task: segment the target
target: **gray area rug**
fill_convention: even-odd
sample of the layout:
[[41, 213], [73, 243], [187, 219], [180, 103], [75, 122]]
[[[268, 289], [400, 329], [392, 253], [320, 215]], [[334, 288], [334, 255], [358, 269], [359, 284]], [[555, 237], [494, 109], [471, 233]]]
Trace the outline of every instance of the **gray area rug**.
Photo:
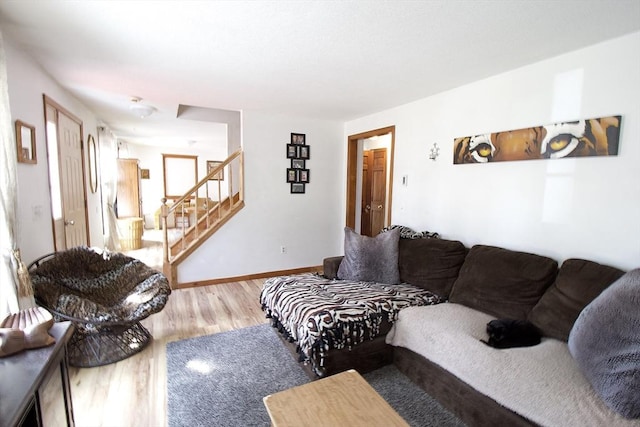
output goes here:
[[[266, 324], [232, 331], [167, 343], [168, 426], [270, 426], [270, 420], [262, 401], [264, 396], [309, 382], [308, 378], [282, 343], [271, 325]], [[461, 426], [465, 425], [391, 365], [364, 375], [367, 380], [411, 426]]]

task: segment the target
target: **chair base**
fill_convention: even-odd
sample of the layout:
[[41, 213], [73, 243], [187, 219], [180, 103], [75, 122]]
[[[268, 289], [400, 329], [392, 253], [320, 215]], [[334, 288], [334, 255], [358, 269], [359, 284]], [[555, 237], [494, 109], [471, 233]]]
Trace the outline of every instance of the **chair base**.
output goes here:
[[110, 364], [127, 358], [143, 350], [150, 341], [151, 335], [147, 329], [138, 322], [128, 324], [105, 326], [84, 324], [76, 325], [76, 329], [68, 345], [69, 365], [76, 367], [95, 367]]

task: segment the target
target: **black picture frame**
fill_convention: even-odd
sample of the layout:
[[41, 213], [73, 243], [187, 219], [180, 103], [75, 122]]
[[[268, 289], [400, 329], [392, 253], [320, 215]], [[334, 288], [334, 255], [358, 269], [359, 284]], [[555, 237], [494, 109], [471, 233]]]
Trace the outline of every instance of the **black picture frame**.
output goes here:
[[298, 169], [297, 182], [304, 183], [309, 183], [310, 179], [310, 170], [308, 169]]
[[296, 169], [306, 169], [305, 164], [305, 160], [303, 159], [292, 159], [291, 162], [291, 168]]
[[306, 145], [297, 147], [298, 149], [298, 158], [307, 160], [310, 159], [310, 146]]
[[298, 151], [299, 146], [295, 144], [286, 144], [287, 146], [287, 158], [293, 159], [299, 157], [298, 152], [299, 154], [299, 149]]
[[306, 143], [306, 134], [295, 133], [291, 133], [291, 144], [298, 145], [305, 145]]
[[298, 178], [299, 176], [298, 172], [300, 169], [287, 168], [286, 182], [289, 183], [294, 183], [298, 182]]
[[291, 193], [294, 194], [301, 194], [305, 193], [305, 184], [303, 183], [291, 183]]

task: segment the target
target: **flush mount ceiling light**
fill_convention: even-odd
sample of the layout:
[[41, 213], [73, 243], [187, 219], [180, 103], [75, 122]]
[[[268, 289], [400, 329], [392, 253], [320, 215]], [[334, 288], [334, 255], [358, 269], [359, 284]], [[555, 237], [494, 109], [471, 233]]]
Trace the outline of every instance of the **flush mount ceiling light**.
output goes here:
[[132, 97], [130, 102], [129, 108], [135, 115], [141, 118], [145, 118], [149, 116], [157, 110], [154, 107], [141, 103], [142, 99], [138, 97]]

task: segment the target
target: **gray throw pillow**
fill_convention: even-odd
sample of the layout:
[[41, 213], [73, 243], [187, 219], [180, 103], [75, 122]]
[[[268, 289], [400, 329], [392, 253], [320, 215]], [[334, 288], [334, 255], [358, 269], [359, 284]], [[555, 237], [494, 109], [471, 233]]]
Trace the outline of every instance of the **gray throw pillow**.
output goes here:
[[640, 418], [640, 268], [627, 273], [607, 288], [580, 313], [570, 333], [568, 343], [570, 352], [577, 362], [581, 370], [596, 392], [611, 409], [628, 418]]
[[344, 245], [345, 255], [339, 267], [337, 277], [343, 280], [368, 281], [389, 284], [399, 284], [398, 251], [398, 246], [400, 234], [400, 230], [396, 229], [381, 233], [374, 237], [362, 236], [345, 226], [345, 240]]

